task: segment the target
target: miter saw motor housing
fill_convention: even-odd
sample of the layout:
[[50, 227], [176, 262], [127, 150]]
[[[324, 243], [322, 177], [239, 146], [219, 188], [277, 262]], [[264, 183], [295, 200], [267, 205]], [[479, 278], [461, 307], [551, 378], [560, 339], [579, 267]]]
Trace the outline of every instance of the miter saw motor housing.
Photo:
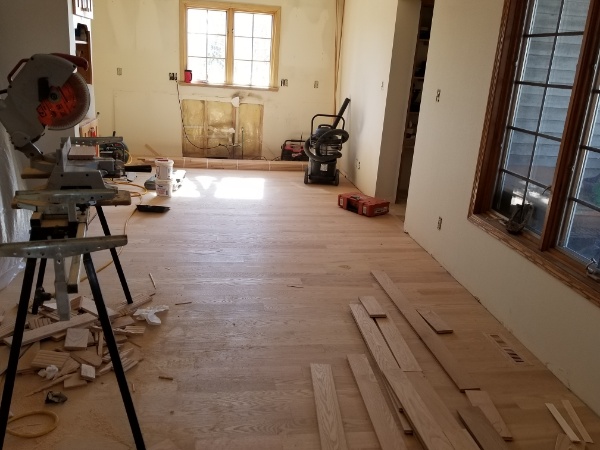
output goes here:
[[[337, 115], [318, 114], [312, 117], [311, 124], [311, 137], [304, 142], [304, 151], [309, 158], [309, 162], [305, 170], [304, 183], [308, 184], [312, 182], [337, 185], [339, 184], [339, 171], [336, 167], [337, 163], [337, 159], [342, 157], [342, 145], [348, 140], [349, 136], [348, 132], [344, 130], [345, 126], [345, 119], [342, 117], [351, 99], [346, 98]], [[335, 119], [332, 124], [321, 124], [315, 129], [314, 127], [315, 119], [324, 117]], [[338, 127], [341, 121], [341, 128]]]

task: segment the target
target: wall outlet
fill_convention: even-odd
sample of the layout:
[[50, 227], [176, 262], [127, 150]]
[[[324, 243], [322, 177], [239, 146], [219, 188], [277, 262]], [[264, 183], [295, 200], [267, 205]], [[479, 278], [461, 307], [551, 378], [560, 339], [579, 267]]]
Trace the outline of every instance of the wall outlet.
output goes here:
[[169, 73], [169, 80], [172, 81], [177, 81], [177, 73]]
[[281, 79], [281, 81], [280, 85], [283, 87], [287, 87], [288, 85], [288, 79]]
[[436, 102], [440, 102], [441, 90], [439, 89], [437, 89], [435, 100]]
[[355, 161], [355, 163], [356, 169], [360, 169], [360, 162], [357, 158]]
[[319, 83], [318, 81], [314, 81], [314, 88], [318, 88], [319, 87]]
[[122, 75], [122, 69], [121, 67], [117, 67], [117, 75], [120, 75], [118, 76]]
[[442, 224], [442, 217], [438, 217], [437, 228], [437, 230], [441, 230]]

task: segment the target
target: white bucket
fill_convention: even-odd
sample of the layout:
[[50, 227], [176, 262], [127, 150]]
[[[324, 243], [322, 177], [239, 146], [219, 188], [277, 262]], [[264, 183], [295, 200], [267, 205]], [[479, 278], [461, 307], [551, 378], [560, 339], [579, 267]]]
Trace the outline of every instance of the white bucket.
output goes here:
[[159, 180], [171, 180], [173, 177], [173, 168], [174, 164], [173, 160], [160, 158], [155, 160], [156, 170], [156, 178]]
[[171, 197], [173, 192], [173, 182], [170, 180], [161, 180], [157, 179], [155, 183], [155, 189], [158, 196], [169, 197]]

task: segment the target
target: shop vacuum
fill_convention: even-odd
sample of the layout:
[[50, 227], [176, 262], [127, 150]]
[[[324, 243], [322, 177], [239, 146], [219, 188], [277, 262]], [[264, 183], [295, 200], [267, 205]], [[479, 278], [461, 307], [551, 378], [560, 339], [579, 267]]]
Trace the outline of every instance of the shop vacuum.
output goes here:
[[[319, 114], [312, 117], [311, 124], [311, 131], [310, 138], [305, 141], [304, 146], [304, 151], [309, 160], [305, 170], [304, 181], [305, 184], [314, 183], [339, 185], [339, 171], [336, 167], [337, 163], [337, 159], [342, 157], [342, 145], [348, 140], [349, 135], [345, 129], [345, 119], [342, 117], [351, 99], [346, 98], [343, 103], [337, 115]], [[325, 117], [334, 119], [332, 124], [321, 124], [315, 129], [314, 127], [315, 119]]]

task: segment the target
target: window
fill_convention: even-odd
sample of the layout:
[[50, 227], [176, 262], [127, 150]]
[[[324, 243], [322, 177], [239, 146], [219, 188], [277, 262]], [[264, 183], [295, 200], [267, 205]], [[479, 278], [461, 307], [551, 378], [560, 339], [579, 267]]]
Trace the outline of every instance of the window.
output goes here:
[[192, 70], [192, 83], [207, 83], [213, 85], [251, 86], [261, 88], [276, 88], [277, 73], [280, 8], [260, 5], [234, 4], [207, 2], [181, 1], [181, 25], [182, 33], [181, 43], [182, 59], [182, 70]]
[[[505, 0], [505, 5], [481, 146], [469, 219], [515, 248], [529, 259], [542, 266], [587, 297], [599, 303], [600, 283], [592, 280], [599, 274], [590, 273], [599, 265], [593, 263], [586, 269], [592, 258], [597, 262], [600, 256], [600, 97], [598, 66], [600, 51], [600, 0]], [[523, 233], [518, 233], [518, 224], [524, 225]]]

